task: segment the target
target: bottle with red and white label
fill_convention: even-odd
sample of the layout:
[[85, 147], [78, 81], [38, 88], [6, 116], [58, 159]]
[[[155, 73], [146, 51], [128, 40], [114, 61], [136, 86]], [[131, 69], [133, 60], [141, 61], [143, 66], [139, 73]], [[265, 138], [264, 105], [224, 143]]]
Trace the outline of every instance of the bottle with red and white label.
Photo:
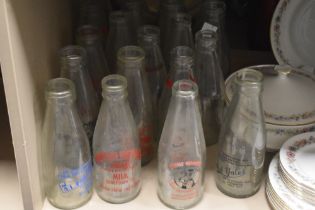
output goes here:
[[116, 75], [109, 75], [102, 80], [103, 96], [103, 100], [96, 126], [93, 141], [94, 166], [95, 182], [95, 189], [100, 198], [111, 203], [123, 203], [131, 200], [136, 197], [140, 190], [141, 185], [140, 181], [141, 165], [141, 152], [137, 130], [127, 98], [127, 82], [124, 76]]
[[193, 50], [189, 47], [185, 46], [178, 46], [173, 49], [171, 53], [171, 68], [169, 76], [162, 91], [161, 98], [159, 102], [159, 117], [158, 121], [159, 125], [158, 130], [158, 135], [160, 135], [162, 131], [170, 101], [172, 94], [172, 89], [173, 83], [179, 80], [185, 79], [194, 81], [195, 80], [193, 71], [194, 65], [194, 54]]
[[179, 80], [172, 86], [172, 96], [163, 130], [159, 144], [158, 153], [158, 194], [163, 203], [175, 209], [185, 209], [194, 206], [202, 197], [204, 189], [204, 173], [206, 158], [206, 151], [205, 142], [201, 119], [200, 110], [198, 99], [198, 87], [192, 80]]
[[155, 127], [154, 129], [152, 110], [152, 105], [149, 85], [144, 71], [145, 63], [145, 53], [143, 49], [137, 46], [126, 46], [121, 48], [118, 52], [118, 72], [126, 77], [128, 84], [128, 99], [132, 113], [136, 123], [137, 128], [139, 133], [139, 137], [141, 149], [142, 165], [144, 165], [150, 162], [154, 156], [156, 148], [154, 136]]

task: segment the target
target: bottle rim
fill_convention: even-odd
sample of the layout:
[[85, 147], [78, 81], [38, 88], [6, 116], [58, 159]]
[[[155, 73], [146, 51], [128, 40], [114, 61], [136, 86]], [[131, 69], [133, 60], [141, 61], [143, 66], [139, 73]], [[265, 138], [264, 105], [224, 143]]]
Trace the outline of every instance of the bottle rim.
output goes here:
[[81, 39], [83, 41], [93, 41], [98, 40], [99, 36], [99, 32], [97, 28], [95, 26], [86, 24], [88, 25], [83, 25], [79, 27], [77, 31], [78, 36], [78, 40], [80, 43]]
[[128, 46], [121, 47], [118, 51], [117, 55], [118, 59], [118, 61], [125, 63], [130, 62], [139, 62], [145, 58], [145, 53], [143, 49], [141, 47], [132, 45], [126, 45]]
[[80, 62], [84, 60], [86, 56], [86, 52], [84, 48], [80, 46], [76, 45], [68, 45], [60, 50], [59, 54], [62, 61], [67, 61], [71, 63], [73, 62], [75, 63]]
[[248, 86], [255, 87], [259, 86], [259, 88], [262, 84], [263, 78], [263, 74], [260, 72], [256, 70], [248, 68], [243, 68], [236, 73], [235, 82], [240, 86]]
[[208, 29], [198, 31], [195, 35], [196, 45], [201, 44], [205, 44], [205, 47], [210, 47], [215, 48], [217, 44], [217, 33], [213, 31]]
[[222, 13], [225, 13], [226, 9], [226, 5], [224, 1], [218, 0], [213, 0], [211, 1], [207, 1], [203, 2], [202, 6], [205, 10], [209, 11], [207, 10], [216, 11], [222, 11]]
[[193, 62], [194, 53], [193, 49], [187, 46], [177, 46], [171, 50], [171, 62], [174, 61], [179, 61], [186, 60], [188, 62]]
[[159, 42], [160, 32], [160, 31], [159, 27], [152, 25], [144, 25], [140, 27], [137, 32], [139, 42], [143, 40], [144, 41]]
[[74, 101], [76, 96], [74, 83], [69, 79], [65, 78], [56, 78], [49, 80], [46, 86], [45, 94], [47, 99], [53, 98], [60, 99], [68, 97], [71, 97]]
[[126, 15], [126, 13], [124, 11], [120, 10], [118, 11], [114, 11], [110, 13], [109, 20], [111, 21], [108, 21], [112, 24], [127, 24]]
[[190, 80], [177, 80], [173, 85], [172, 90], [172, 94], [177, 96], [184, 97], [194, 97], [198, 96], [198, 87], [196, 83]]
[[113, 93], [118, 92], [125, 91], [127, 87], [127, 80], [124, 76], [116, 74], [112, 74], [103, 78], [101, 84], [102, 82], [102, 86], [103, 94], [109, 93]]

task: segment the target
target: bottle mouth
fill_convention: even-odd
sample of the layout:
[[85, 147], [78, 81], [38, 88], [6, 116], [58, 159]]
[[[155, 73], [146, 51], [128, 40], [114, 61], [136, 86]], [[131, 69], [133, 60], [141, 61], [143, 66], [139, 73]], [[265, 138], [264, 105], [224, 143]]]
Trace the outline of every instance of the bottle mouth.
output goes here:
[[191, 15], [190, 15], [187, 13], [182, 12], [178, 12], [176, 13], [171, 16], [171, 20], [177, 24], [178, 25], [182, 25], [186, 26], [184, 25], [190, 26], [191, 24]]
[[102, 84], [103, 94], [112, 93], [124, 92], [126, 90], [127, 86], [127, 81], [125, 77], [117, 74], [113, 74], [107, 76], [102, 79]]
[[131, 46], [125, 46], [119, 49], [117, 54], [118, 58], [119, 61], [125, 63], [132, 62], [132, 63], [136, 62], [140, 62], [140, 61], [144, 60], [145, 54], [145, 53], [142, 48], [138, 47], [139, 46], [135, 46], [129, 45]]
[[159, 27], [151, 25], [144, 25], [138, 29], [138, 40], [139, 42], [144, 41], [150, 42], [159, 43], [160, 31]]
[[56, 79], [49, 80], [46, 87], [46, 99], [60, 99], [68, 97], [71, 97], [74, 101], [75, 99], [75, 90], [73, 82], [71, 80], [64, 78], [54, 78]]
[[173, 84], [172, 91], [173, 95], [184, 97], [196, 97], [198, 94], [198, 87], [196, 83], [190, 80], [178, 80]]
[[246, 68], [239, 70], [236, 74], [235, 81], [238, 85], [242, 86], [257, 87], [262, 85], [263, 78], [263, 74], [260, 72], [259, 71], [247, 68]]
[[90, 42], [98, 40], [99, 36], [99, 32], [97, 28], [91, 25], [84, 25], [80, 27], [79, 28], [77, 31], [78, 37], [78, 41], [81, 42]]
[[220, 13], [224, 13], [226, 10], [226, 6], [225, 2], [224, 2], [220, 0], [213, 0], [211, 1], [206, 1], [202, 3], [202, 7], [206, 10], [216, 11]]
[[195, 38], [196, 41], [196, 45], [201, 46], [207, 48], [215, 48], [217, 43], [217, 33], [211, 30], [207, 30], [207, 29], [205, 30], [201, 30], [196, 33]]
[[126, 13], [122, 11], [113, 11], [115, 12], [111, 12], [110, 15], [109, 19], [111, 24], [114, 25], [126, 25], [127, 27]]
[[65, 47], [60, 50], [60, 56], [61, 60], [63, 63], [67, 63], [69, 65], [76, 65], [79, 63], [83, 62], [86, 56], [86, 52], [84, 48], [79, 46], [74, 45], [70, 45]]
[[171, 61], [175, 62], [177, 61], [181, 62], [185, 61], [185, 63], [192, 63], [193, 61], [194, 53], [192, 49], [190, 47], [186, 46], [178, 46], [174, 48], [173, 48], [171, 52]]

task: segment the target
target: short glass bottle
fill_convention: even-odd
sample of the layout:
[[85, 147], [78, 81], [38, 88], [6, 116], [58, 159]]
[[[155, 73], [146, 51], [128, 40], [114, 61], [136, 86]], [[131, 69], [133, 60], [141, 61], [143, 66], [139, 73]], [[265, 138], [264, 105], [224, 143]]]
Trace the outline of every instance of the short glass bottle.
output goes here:
[[110, 28], [106, 44], [106, 56], [108, 60], [109, 69], [111, 73], [116, 73], [117, 71], [117, 56], [118, 50], [122, 47], [127, 45], [131, 45], [133, 42], [132, 37], [130, 34], [130, 27], [124, 11], [113, 11], [115, 12], [111, 12], [109, 20], [110, 22]]
[[144, 25], [143, 27], [139, 28], [138, 33], [138, 42], [139, 46], [143, 48], [145, 52], [145, 73], [148, 80], [149, 85], [151, 93], [151, 97], [154, 115], [157, 117], [157, 109], [158, 109], [157, 105], [161, 95], [163, 87], [165, 83], [166, 79], [166, 70], [164, 64], [164, 62], [159, 45], [159, 41], [160, 31], [158, 27], [150, 25]]
[[217, 143], [219, 137], [220, 127], [222, 123], [223, 118], [224, 104], [224, 82], [221, 68], [220, 61], [217, 55], [217, 40], [216, 33], [210, 30], [201, 30], [196, 33], [195, 40], [196, 40], [195, 51], [195, 74], [197, 83], [199, 87], [199, 91], [201, 106], [202, 119], [206, 142], [207, 146]]
[[78, 44], [85, 48], [85, 49], [87, 53], [87, 58], [89, 74], [91, 78], [93, 86], [97, 93], [100, 99], [101, 97], [101, 81], [105, 76], [109, 74], [109, 70], [107, 62], [100, 38], [100, 35], [97, 29], [91, 25], [84, 25], [79, 28], [77, 32], [77, 40]]
[[69, 79], [73, 81], [75, 85], [75, 89], [77, 94], [77, 98], [76, 102], [78, 111], [85, 130], [90, 142], [92, 148], [92, 142], [94, 130], [95, 125], [99, 110], [99, 101], [97, 97], [96, 91], [94, 90], [93, 85], [87, 70], [87, 55], [85, 49], [79, 46], [73, 46], [75, 45], [62, 48], [60, 52], [61, 76]]
[[251, 196], [259, 190], [262, 180], [262, 175], [265, 156], [266, 136], [264, 119], [261, 98], [263, 74], [257, 71], [250, 69], [242, 69], [237, 72], [235, 80], [235, 84], [237, 89], [234, 94], [231, 103], [227, 109], [226, 114], [220, 134], [219, 146], [217, 164], [216, 184], [219, 190], [232, 197], [242, 198]]
[[111, 203], [123, 203], [132, 200], [139, 193], [141, 185], [140, 177], [141, 169], [141, 154], [137, 129], [129, 105], [127, 98], [127, 82], [124, 76], [116, 75], [109, 75], [102, 80], [103, 92], [103, 101], [97, 122], [93, 142], [94, 165], [95, 185], [95, 189], [100, 198]]
[[63, 78], [57, 78], [49, 81], [46, 88], [46, 109], [43, 130], [42, 155], [43, 160], [42, 164], [43, 170], [43, 177], [46, 195], [49, 202], [56, 207], [64, 209], [73, 209], [81, 206], [91, 198], [92, 194], [93, 185], [92, 166], [90, 150], [88, 139], [82, 125], [75, 104], [75, 95], [74, 84], [70, 80]]
[[128, 98], [132, 113], [136, 123], [137, 128], [139, 133], [139, 137], [141, 149], [142, 161], [142, 165], [149, 163], [153, 159], [155, 152], [155, 139], [154, 134], [155, 130], [153, 122], [152, 108], [152, 104], [150, 95], [150, 91], [147, 80], [144, 70], [145, 60], [145, 53], [140, 47], [136, 46], [125, 46], [120, 49], [118, 53], [118, 73], [125, 76], [127, 80], [128, 84]]
[[161, 201], [172, 208], [179, 209], [185, 209], [193, 206], [201, 200], [204, 190], [204, 177], [206, 161], [206, 150], [198, 99], [198, 87], [193, 81], [187, 80], [179, 80], [173, 84], [172, 93], [172, 97], [160, 141], [158, 151], [158, 194]]

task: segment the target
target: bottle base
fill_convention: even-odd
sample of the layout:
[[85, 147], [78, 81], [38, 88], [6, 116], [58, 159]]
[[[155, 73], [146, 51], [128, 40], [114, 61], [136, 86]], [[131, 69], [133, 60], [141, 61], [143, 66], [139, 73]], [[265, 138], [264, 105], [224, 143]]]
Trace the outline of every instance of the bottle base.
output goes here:
[[170, 204], [164, 201], [161, 197], [159, 193], [157, 193], [158, 195], [158, 197], [161, 202], [162, 203], [166, 206], [170, 208], [178, 210], [182, 210], [189, 209], [195, 206], [202, 200], [203, 196], [203, 195], [198, 198], [199, 199], [194, 202], [195, 203], [189, 204], [191, 205], [177, 207]]
[[47, 199], [51, 205], [59, 209], [63, 209], [67, 210], [76, 209], [84, 205], [89, 202], [93, 194], [92, 192], [87, 199], [75, 205], [69, 206], [64, 206], [56, 204], [55, 202], [49, 199]]
[[239, 199], [246, 198], [250, 197], [254, 195], [259, 191], [260, 187], [260, 186], [254, 191], [248, 194], [241, 195], [237, 195], [229, 192], [220, 187], [217, 183], [216, 185], [217, 187], [220, 191], [221, 192], [226, 195], [230, 197]]
[[104, 201], [112, 204], [121, 204], [129, 202], [136, 198], [140, 193], [141, 189], [136, 193], [136, 194], [128, 198], [124, 199], [116, 200], [112, 199], [108, 199], [103, 197], [97, 193], [98, 197]]

